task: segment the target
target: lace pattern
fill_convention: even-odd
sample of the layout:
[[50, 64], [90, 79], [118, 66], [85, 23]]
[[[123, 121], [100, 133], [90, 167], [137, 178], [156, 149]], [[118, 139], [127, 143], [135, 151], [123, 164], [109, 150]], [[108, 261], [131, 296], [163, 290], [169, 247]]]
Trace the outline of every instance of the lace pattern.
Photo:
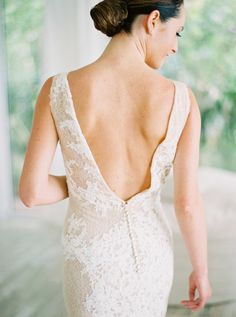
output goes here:
[[190, 104], [186, 85], [181, 82], [175, 81], [176, 92], [175, 101], [170, 119], [166, 139], [156, 148], [151, 166], [151, 184], [150, 188], [132, 197], [126, 202], [119, 198], [107, 185], [99, 172], [76, 118], [73, 106], [72, 98], [67, 79], [67, 73], [61, 73], [54, 76], [50, 94], [50, 106], [59, 137], [66, 172], [69, 194], [69, 203], [62, 234], [62, 243], [64, 259], [64, 294], [69, 316], [76, 317], [84, 316], [101, 317], [123, 316], [132, 317], [165, 317], [173, 276], [173, 251], [172, 232], [162, 207], [161, 198], [161, 189], [172, 167], [178, 141], [184, 127], [189, 111]]

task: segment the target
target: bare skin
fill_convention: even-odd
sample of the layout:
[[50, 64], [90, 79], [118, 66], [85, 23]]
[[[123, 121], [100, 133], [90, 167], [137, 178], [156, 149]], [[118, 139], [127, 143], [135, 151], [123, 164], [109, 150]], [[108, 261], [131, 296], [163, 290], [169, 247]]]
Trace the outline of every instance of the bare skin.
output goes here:
[[[172, 82], [152, 73], [147, 69], [141, 74], [137, 71], [125, 77], [120, 71], [105, 61], [100, 61], [90, 66], [78, 71], [71, 72], [68, 77], [78, 121], [89, 146], [103, 176], [110, 188], [123, 200], [127, 200], [137, 193], [145, 189], [150, 187], [150, 167], [151, 161], [154, 151], [159, 143], [163, 140], [166, 134], [167, 126], [175, 92], [174, 87]], [[157, 125], [156, 122], [164, 122], [165, 124]], [[150, 88], [154, 92], [150, 96]], [[131, 79], [134, 75], [136, 80]]]
[[[165, 138], [169, 119], [175, 93], [173, 82], [152, 70], [160, 68], [169, 54], [177, 53], [178, 45], [176, 34], [182, 30], [185, 20], [185, 11], [182, 7], [180, 16], [165, 23], [161, 23], [158, 10], [154, 10], [151, 14], [139, 16], [134, 25], [132, 36], [121, 33], [113, 37], [99, 59], [93, 63], [69, 73], [68, 80], [72, 94], [77, 119], [99, 169], [108, 186], [123, 200], [127, 200], [150, 186], [151, 177], [150, 172], [150, 166], [155, 149]], [[197, 102], [191, 89], [189, 88], [191, 107], [187, 122], [179, 142], [174, 162], [174, 200], [177, 219], [193, 265], [193, 270], [189, 279], [189, 300], [182, 301], [183, 305], [193, 311], [203, 308], [207, 299], [211, 296], [211, 288], [208, 280], [207, 259], [207, 239], [204, 212], [198, 187], [197, 178], [201, 118]], [[24, 165], [19, 186], [19, 193], [23, 202], [29, 207], [54, 203], [68, 197], [68, 190], [65, 176], [58, 176], [50, 175], [49, 171], [59, 138], [50, 112], [49, 99], [52, 76], [44, 84], [39, 94], [36, 105], [31, 134], [26, 153]], [[195, 298], [195, 290], [199, 291], [199, 297]]]

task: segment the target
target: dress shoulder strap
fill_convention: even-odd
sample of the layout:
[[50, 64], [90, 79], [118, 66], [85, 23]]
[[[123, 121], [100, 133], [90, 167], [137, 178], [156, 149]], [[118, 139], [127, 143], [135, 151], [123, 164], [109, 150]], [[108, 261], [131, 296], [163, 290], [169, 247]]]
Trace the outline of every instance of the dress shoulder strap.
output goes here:
[[66, 73], [62, 72], [64, 73], [59, 73], [54, 76], [52, 80], [52, 84], [50, 90], [50, 108], [59, 137], [60, 142], [62, 145], [68, 143], [72, 146], [72, 143], [80, 143], [79, 137], [77, 129], [77, 124], [75, 120], [73, 111], [72, 111], [70, 91], [69, 91], [66, 79]]
[[67, 91], [66, 87], [65, 78], [64, 79], [65, 74], [63, 73], [59, 73], [55, 75], [54, 74], [52, 81], [52, 83], [50, 91], [50, 105], [51, 111], [55, 119], [59, 120], [65, 118], [66, 112], [67, 106], [66, 108], [67, 98]]
[[177, 143], [179, 139], [183, 129], [187, 120], [190, 109], [190, 100], [189, 93], [187, 85], [183, 82], [179, 81], [175, 81], [176, 87], [176, 93], [175, 110], [174, 112], [172, 124], [170, 128], [170, 138], [173, 142]]

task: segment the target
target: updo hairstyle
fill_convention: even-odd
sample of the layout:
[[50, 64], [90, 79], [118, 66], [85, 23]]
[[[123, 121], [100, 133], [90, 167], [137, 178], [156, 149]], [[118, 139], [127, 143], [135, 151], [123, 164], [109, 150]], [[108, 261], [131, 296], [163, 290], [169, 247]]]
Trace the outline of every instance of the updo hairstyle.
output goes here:
[[160, 18], [161, 22], [165, 22], [171, 18], [177, 17], [179, 14], [180, 8], [184, 1], [185, 0], [162, 0], [158, 1], [144, 0], [104, 0], [95, 5], [90, 11], [90, 15], [94, 22], [95, 28], [105, 34], [109, 37], [111, 37], [121, 32], [122, 30], [129, 34], [132, 32], [132, 25], [136, 17], [140, 14], [150, 14], [154, 10], [159, 10], [160, 14]]

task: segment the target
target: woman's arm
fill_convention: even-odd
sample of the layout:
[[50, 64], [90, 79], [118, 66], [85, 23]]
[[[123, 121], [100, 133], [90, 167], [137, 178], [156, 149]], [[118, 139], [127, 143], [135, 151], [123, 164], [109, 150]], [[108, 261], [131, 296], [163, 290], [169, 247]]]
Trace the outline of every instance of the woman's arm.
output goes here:
[[49, 174], [51, 175], [48, 175], [48, 183], [38, 195], [33, 204], [32, 207], [35, 206], [52, 204], [57, 202], [63, 200], [68, 197], [68, 189], [65, 175], [57, 176], [53, 175]]
[[[208, 279], [207, 238], [207, 229], [204, 209], [198, 185], [198, 176], [199, 154], [200, 143], [201, 123], [201, 117], [199, 107], [193, 92], [189, 88], [189, 92], [191, 103], [190, 112], [185, 126], [180, 138], [177, 148], [176, 154], [173, 165], [174, 183], [174, 201], [176, 217], [185, 243], [188, 251], [193, 268], [193, 273], [190, 277], [190, 284], [189, 293], [190, 301], [184, 301], [187, 307], [196, 310], [203, 307], [207, 298], [210, 296], [211, 291], [209, 285], [201, 289], [200, 281], [204, 279], [203, 283], [207, 283]], [[200, 293], [200, 299], [197, 306], [193, 301], [196, 287]], [[196, 278], [198, 282], [192, 282]]]
[[59, 176], [49, 175], [51, 165], [59, 139], [51, 112], [50, 107], [50, 99], [49, 95], [52, 82], [52, 76], [45, 81], [45, 82], [41, 89], [37, 99], [33, 120], [31, 133], [26, 151], [24, 163], [19, 183], [18, 192], [19, 190], [19, 196], [24, 204], [28, 207], [32, 207], [36, 205], [42, 205], [54, 203], [68, 197], [66, 180], [65, 176]]
[[204, 212], [199, 190], [198, 185], [199, 144], [200, 140], [201, 121], [199, 108], [192, 92], [190, 91], [191, 106], [188, 118], [178, 144], [173, 166], [174, 184], [174, 201], [176, 216], [187, 247], [194, 270], [199, 274], [208, 274], [207, 261], [207, 236]]

